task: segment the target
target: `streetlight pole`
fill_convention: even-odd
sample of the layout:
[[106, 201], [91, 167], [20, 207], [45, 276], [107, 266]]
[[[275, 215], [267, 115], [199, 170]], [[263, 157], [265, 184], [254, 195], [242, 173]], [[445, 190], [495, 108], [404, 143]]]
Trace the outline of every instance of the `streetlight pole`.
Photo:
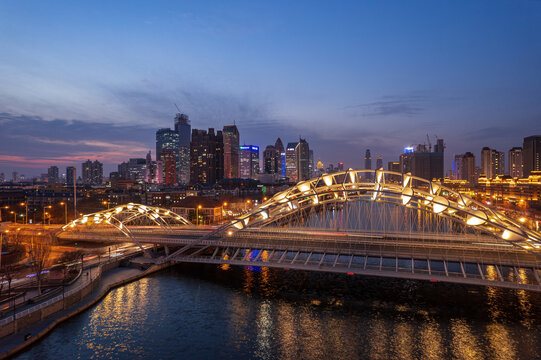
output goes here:
[[28, 224], [28, 205], [26, 201], [24, 202], [19, 205], [24, 206], [25, 206], [25, 224]]
[[60, 205], [64, 205], [65, 209], [65, 224], [67, 224], [67, 202], [61, 202]]
[[12, 213], [14, 216], [14, 223], [18, 223], [16, 221], [16, 212], [14, 211], [9, 212]]
[[196, 220], [197, 220], [196, 224], [199, 225], [199, 217], [198, 212], [200, 208], [201, 210], [202, 206], [203, 205], [198, 205], [196, 208]]

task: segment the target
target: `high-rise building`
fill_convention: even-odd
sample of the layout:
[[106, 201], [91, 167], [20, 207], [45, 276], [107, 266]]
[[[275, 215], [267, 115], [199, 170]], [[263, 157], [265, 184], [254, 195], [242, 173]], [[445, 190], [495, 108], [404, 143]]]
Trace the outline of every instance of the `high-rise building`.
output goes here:
[[81, 168], [82, 170], [82, 179], [84, 184], [91, 185], [101, 185], [103, 182], [103, 164], [96, 160], [93, 162], [88, 160], [82, 164]]
[[129, 167], [128, 162], [124, 162], [118, 165], [118, 175], [119, 179], [126, 180], [130, 179], [129, 174]]
[[256, 179], [259, 172], [259, 147], [251, 145], [244, 145], [239, 147], [239, 172], [241, 178], [245, 178]]
[[0, 183], [2, 183], [6, 181], [5, 179], [5, 175], [2, 171], [0, 174]]
[[[188, 115], [184, 114], [177, 113], [175, 117], [175, 132], [177, 132], [179, 136], [179, 143], [177, 165], [177, 178], [179, 183], [184, 184], [189, 184], [190, 170], [190, 153], [191, 131], [191, 126], [190, 121]], [[159, 158], [157, 156], [157, 161]]]
[[134, 180], [138, 182], [145, 182], [146, 178], [147, 171], [146, 160], [145, 158], [130, 158], [127, 164], [126, 175], [125, 179]]
[[443, 178], [444, 172], [444, 146], [443, 139], [438, 139], [437, 145], [434, 146], [434, 150], [432, 153], [426, 145], [422, 144], [417, 145], [417, 147], [408, 147], [404, 149], [404, 153], [400, 157], [400, 168], [403, 173], [411, 172], [415, 176], [430, 180]]
[[66, 168], [66, 184], [69, 185], [73, 186], [76, 181], [76, 167], [72, 166]]
[[239, 178], [239, 148], [240, 144], [239, 141], [240, 137], [239, 132], [236, 125], [230, 125], [228, 126], [224, 126], [223, 131], [224, 155], [224, 178]]
[[296, 160], [297, 174], [298, 181], [309, 180], [311, 177], [309, 163], [310, 160], [309, 155], [309, 145], [305, 139], [300, 138], [295, 149]]
[[400, 162], [395, 162], [391, 161], [389, 162], [388, 163], [388, 170], [391, 171], [397, 172], [401, 172], [400, 166]]
[[286, 177], [286, 153], [282, 142], [280, 138], [279, 137], [276, 141], [274, 146], [279, 154], [280, 157], [278, 167], [281, 170], [279, 171], [282, 179]]
[[177, 171], [177, 157], [173, 150], [167, 149], [163, 149], [161, 155], [161, 160], [163, 164], [163, 174], [164, 172], [163, 182], [167, 185], [172, 185], [176, 183]]
[[286, 148], [285, 167], [285, 176], [290, 183], [295, 183], [298, 181], [297, 164], [296, 154], [295, 150], [298, 143], [293, 143], [288, 143]]
[[309, 152], [309, 176], [310, 178], [314, 177], [315, 166], [314, 163], [314, 154], [312, 149], [310, 149]]
[[475, 184], [477, 181], [475, 169], [475, 156], [471, 152], [467, 152], [463, 154], [456, 155], [453, 163], [453, 171], [455, 179], [460, 180], [467, 180], [471, 184]]
[[204, 130], [192, 129], [192, 136], [190, 150], [190, 183], [195, 184], [199, 183], [204, 184], [214, 184], [222, 179], [224, 175], [223, 135], [221, 130], [215, 133], [213, 128], [209, 128], [208, 133]]
[[514, 178], [523, 178], [523, 156], [521, 147], [514, 147], [508, 151], [508, 171], [510, 176]]
[[505, 154], [496, 150], [484, 147], [481, 152], [481, 168], [484, 175], [488, 178], [494, 178], [498, 175], [504, 175], [505, 171]]
[[48, 168], [48, 172], [47, 176], [48, 180], [48, 183], [58, 183], [59, 181], [59, 170], [57, 166], [52, 166]]
[[370, 149], [366, 149], [364, 160], [364, 169], [372, 169], [372, 161]]
[[383, 160], [381, 156], [377, 156], [376, 163], [376, 169], [378, 170], [383, 168]]
[[[180, 159], [180, 137], [178, 132], [174, 130], [167, 128], [161, 128], [156, 133], [156, 159], [162, 162], [163, 166], [163, 170], [166, 171], [165, 160], [162, 154], [165, 150], [170, 150], [175, 156], [175, 174], [178, 174], [179, 172], [181, 160]], [[171, 161], [170, 159], [171, 153], [170, 155], [169, 151], [167, 155], [169, 163]], [[176, 123], [175, 126], [182, 130], [181, 125]], [[164, 172], [163, 178], [166, 179], [166, 175]]]
[[265, 149], [263, 153], [263, 173], [268, 174], [273, 174], [280, 173], [280, 155], [276, 148], [272, 145], [268, 145]]
[[532, 171], [541, 171], [541, 135], [537, 135], [524, 138], [523, 147], [523, 177], [529, 177]]

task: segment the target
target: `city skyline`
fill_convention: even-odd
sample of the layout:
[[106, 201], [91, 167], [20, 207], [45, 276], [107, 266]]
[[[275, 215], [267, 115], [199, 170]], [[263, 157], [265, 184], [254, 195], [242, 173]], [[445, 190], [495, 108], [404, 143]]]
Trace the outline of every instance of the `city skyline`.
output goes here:
[[[91, 159], [103, 162], [106, 174], [129, 157], [144, 157], [153, 146], [156, 128], [170, 127], [176, 104], [190, 117], [194, 128], [217, 128], [236, 123], [241, 133], [240, 142], [265, 147], [280, 137], [287, 142], [303, 137], [316, 148], [315, 161], [321, 160], [324, 164], [344, 162], [346, 167], [362, 168], [365, 148], [385, 161], [397, 161], [403, 147], [425, 142], [426, 134], [446, 139], [445, 170], [450, 169], [454, 155], [471, 152], [478, 158], [484, 146], [504, 152], [521, 145], [522, 138], [539, 133], [541, 76], [537, 68], [541, 54], [541, 4], [532, 2], [470, 2], [449, 6], [426, 1], [413, 4], [354, 4], [335, 6], [284, 3], [239, 5], [159, 3], [149, 7], [143, 5], [133, 6], [94, 4], [91, 8], [81, 4], [1, 3], [0, 40], [5, 45], [0, 70], [5, 85], [0, 91], [0, 171], [38, 175], [51, 165], [65, 167]], [[47, 26], [52, 19], [56, 26]]]

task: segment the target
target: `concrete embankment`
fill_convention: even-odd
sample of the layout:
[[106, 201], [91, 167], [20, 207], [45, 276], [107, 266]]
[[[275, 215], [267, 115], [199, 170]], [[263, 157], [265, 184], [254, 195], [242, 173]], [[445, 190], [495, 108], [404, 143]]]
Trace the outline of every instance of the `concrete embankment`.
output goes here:
[[170, 266], [169, 263], [154, 265], [144, 271], [130, 268], [118, 268], [118, 263], [102, 264], [100, 273], [85, 286], [74, 293], [42, 308], [1, 327], [0, 336], [4, 336], [0, 341], [0, 359], [8, 358], [22, 351], [44, 337], [60, 323], [92, 307], [107, 295], [110, 290], [140, 279]]

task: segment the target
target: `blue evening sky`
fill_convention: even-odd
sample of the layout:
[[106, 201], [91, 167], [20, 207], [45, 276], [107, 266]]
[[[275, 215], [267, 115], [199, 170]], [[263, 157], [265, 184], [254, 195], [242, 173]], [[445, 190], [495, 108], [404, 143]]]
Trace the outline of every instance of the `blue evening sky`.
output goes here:
[[541, 1], [526, 0], [448, 1], [215, 1], [30, 1], [6, 0], [0, 1], [0, 171], [9, 174], [13, 169], [31, 176], [44, 172], [49, 165], [68, 166], [90, 158], [105, 161], [107, 173], [129, 157], [142, 157], [153, 148], [156, 128], [172, 126], [176, 102], [192, 121], [192, 128], [219, 128], [236, 122], [243, 143], [264, 147], [280, 137], [284, 143], [306, 137], [317, 158], [325, 163], [343, 161], [349, 167], [362, 167], [365, 148], [389, 161], [396, 160], [404, 146], [426, 142], [426, 135], [443, 137], [447, 146], [446, 168], [450, 168], [452, 155], [469, 151], [479, 157], [481, 148], [487, 145], [503, 152], [522, 144], [522, 137], [541, 133]]

